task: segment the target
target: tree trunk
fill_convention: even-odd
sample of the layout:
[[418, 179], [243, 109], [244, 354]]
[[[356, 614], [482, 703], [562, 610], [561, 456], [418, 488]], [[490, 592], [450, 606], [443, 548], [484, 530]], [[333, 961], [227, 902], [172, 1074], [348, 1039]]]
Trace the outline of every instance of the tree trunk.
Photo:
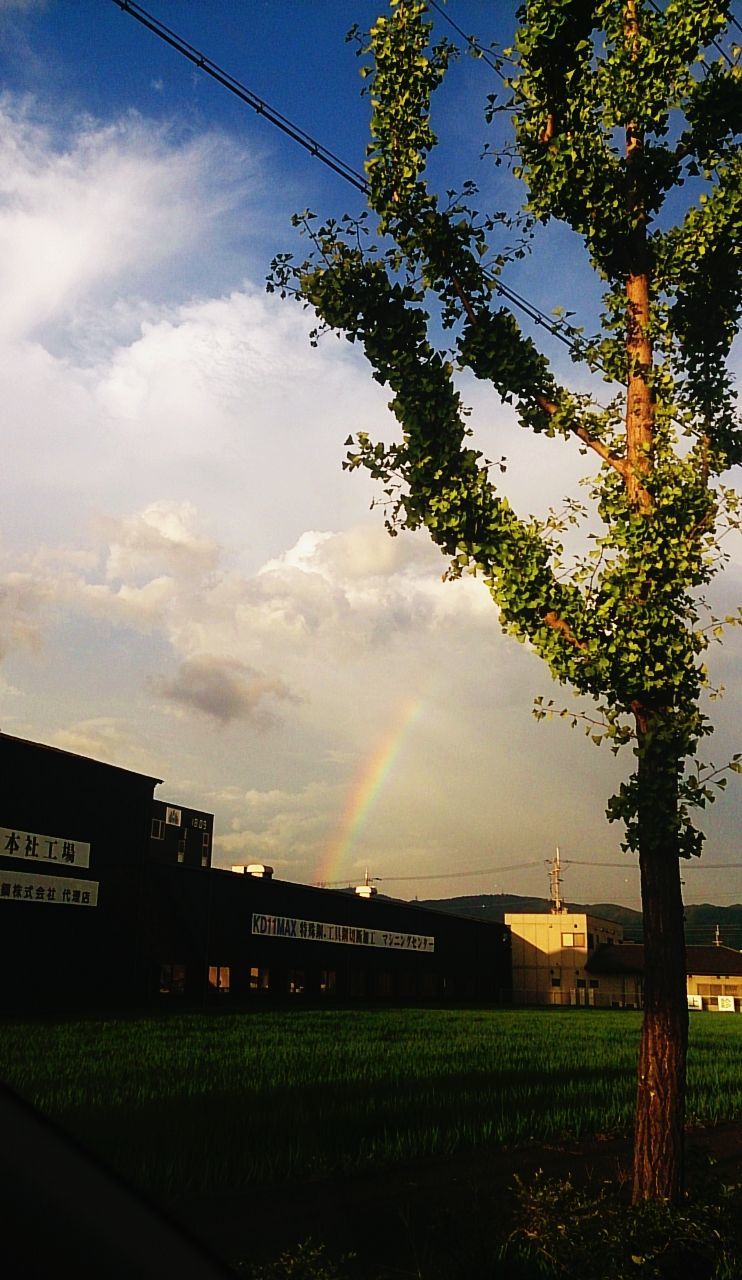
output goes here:
[[677, 1203], [683, 1191], [684, 1110], [688, 1020], [683, 909], [678, 852], [678, 765], [658, 718], [637, 715], [639, 750], [639, 802], [641, 887], [644, 927], [644, 1015], [638, 1064], [633, 1177], [633, 1203], [652, 1198]]

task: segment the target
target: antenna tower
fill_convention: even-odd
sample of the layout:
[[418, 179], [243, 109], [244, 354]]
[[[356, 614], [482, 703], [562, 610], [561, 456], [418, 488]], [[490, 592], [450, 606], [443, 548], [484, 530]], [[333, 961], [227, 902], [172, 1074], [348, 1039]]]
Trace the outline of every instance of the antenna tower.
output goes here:
[[550, 913], [555, 914], [560, 914], [566, 911], [566, 906], [563, 900], [561, 890], [561, 872], [560, 851], [557, 845], [554, 859], [546, 860], [546, 864], [549, 869], [550, 901]]

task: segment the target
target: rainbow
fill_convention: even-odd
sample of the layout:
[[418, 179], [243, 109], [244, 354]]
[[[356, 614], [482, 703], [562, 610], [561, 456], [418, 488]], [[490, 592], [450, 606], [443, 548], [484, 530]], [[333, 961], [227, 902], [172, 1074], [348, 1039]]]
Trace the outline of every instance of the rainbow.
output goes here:
[[422, 695], [406, 699], [392, 727], [377, 744], [372, 754], [357, 773], [335, 837], [323, 857], [317, 873], [316, 881], [322, 885], [339, 878], [341, 868], [395, 764], [407, 732], [420, 716], [424, 702]]

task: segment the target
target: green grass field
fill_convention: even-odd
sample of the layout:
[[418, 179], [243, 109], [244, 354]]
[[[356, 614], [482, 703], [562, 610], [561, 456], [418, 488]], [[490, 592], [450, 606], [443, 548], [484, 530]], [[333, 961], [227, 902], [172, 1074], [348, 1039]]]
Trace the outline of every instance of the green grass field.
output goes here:
[[[0, 1077], [71, 1131], [132, 1180], [155, 1193], [171, 1196], [376, 1167], [473, 1148], [554, 1141], [567, 1136], [627, 1132], [631, 1123], [640, 1014], [606, 1011], [412, 1010], [407, 1009], [188, 1014], [146, 1018], [5, 1022], [0, 1039]], [[692, 1014], [688, 1120], [705, 1124], [742, 1118], [742, 1017]]]

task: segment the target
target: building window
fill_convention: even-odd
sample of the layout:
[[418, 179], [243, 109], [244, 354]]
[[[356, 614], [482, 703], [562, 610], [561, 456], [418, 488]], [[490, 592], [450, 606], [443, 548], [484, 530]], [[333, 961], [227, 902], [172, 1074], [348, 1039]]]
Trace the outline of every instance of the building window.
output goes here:
[[165, 822], [169, 825], [180, 827], [181, 825], [181, 809], [170, 806], [166, 806], [166, 811]]
[[352, 969], [350, 975], [350, 995], [353, 997], [363, 997], [366, 993], [366, 974], [364, 970]]
[[438, 984], [437, 975], [428, 973], [424, 973], [422, 981], [422, 996], [425, 998], [435, 998], [438, 994]]
[[375, 975], [375, 992], [377, 996], [388, 997], [392, 995], [392, 975], [388, 972], [382, 972]]
[[289, 970], [288, 977], [288, 988], [289, 994], [303, 994], [305, 987], [305, 974], [303, 970]]
[[558, 990], [561, 986], [561, 977], [551, 977], [551, 987]]
[[416, 978], [414, 973], [404, 972], [400, 975], [399, 984], [399, 993], [402, 998], [414, 998], [416, 995]]
[[326, 994], [331, 994], [335, 993], [337, 984], [337, 975], [336, 971], [330, 970], [322, 970], [320, 973], [320, 981], [319, 988], [321, 993]]
[[175, 995], [182, 996], [185, 992], [186, 969], [184, 965], [175, 963], [165, 962], [160, 967], [160, 981], [159, 990], [161, 995]]
[[573, 937], [574, 941], [573, 943], [574, 947], [585, 948], [585, 941], [586, 941], [584, 933], [574, 933]]
[[208, 981], [211, 988], [219, 992], [225, 993], [229, 993], [230, 987], [230, 968], [227, 966], [210, 966], [208, 972]]
[[186, 843], [185, 839], [180, 839], [178, 843], [177, 859], [179, 863], [183, 863], [185, 861]]
[[255, 966], [250, 968], [250, 990], [255, 991], [261, 990], [265, 991], [269, 990], [269, 969], [264, 967], [259, 967]]
[[154, 818], [152, 821], [151, 835], [153, 839], [161, 840], [164, 839], [164, 829], [165, 825], [162, 820]]
[[576, 981], [576, 985], [577, 989], [586, 989], [586, 980], [579, 978]]
[[209, 857], [208, 853], [203, 853], [201, 857], [201, 867], [209, 867]]
[[595, 979], [591, 979], [589, 982], [589, 986], [591, 990], [599, 989], [599, 980]]
[[570, 933], [563, 932], [561, 936], [561, 944], [563, 948], [569, 948], [573, 947], [574, 943], [573, 941], [574, 935]]
[[208, 850], [210, 846], [210, 832], [203, 832], [202, 837], [202, 845], [204, 850]]

